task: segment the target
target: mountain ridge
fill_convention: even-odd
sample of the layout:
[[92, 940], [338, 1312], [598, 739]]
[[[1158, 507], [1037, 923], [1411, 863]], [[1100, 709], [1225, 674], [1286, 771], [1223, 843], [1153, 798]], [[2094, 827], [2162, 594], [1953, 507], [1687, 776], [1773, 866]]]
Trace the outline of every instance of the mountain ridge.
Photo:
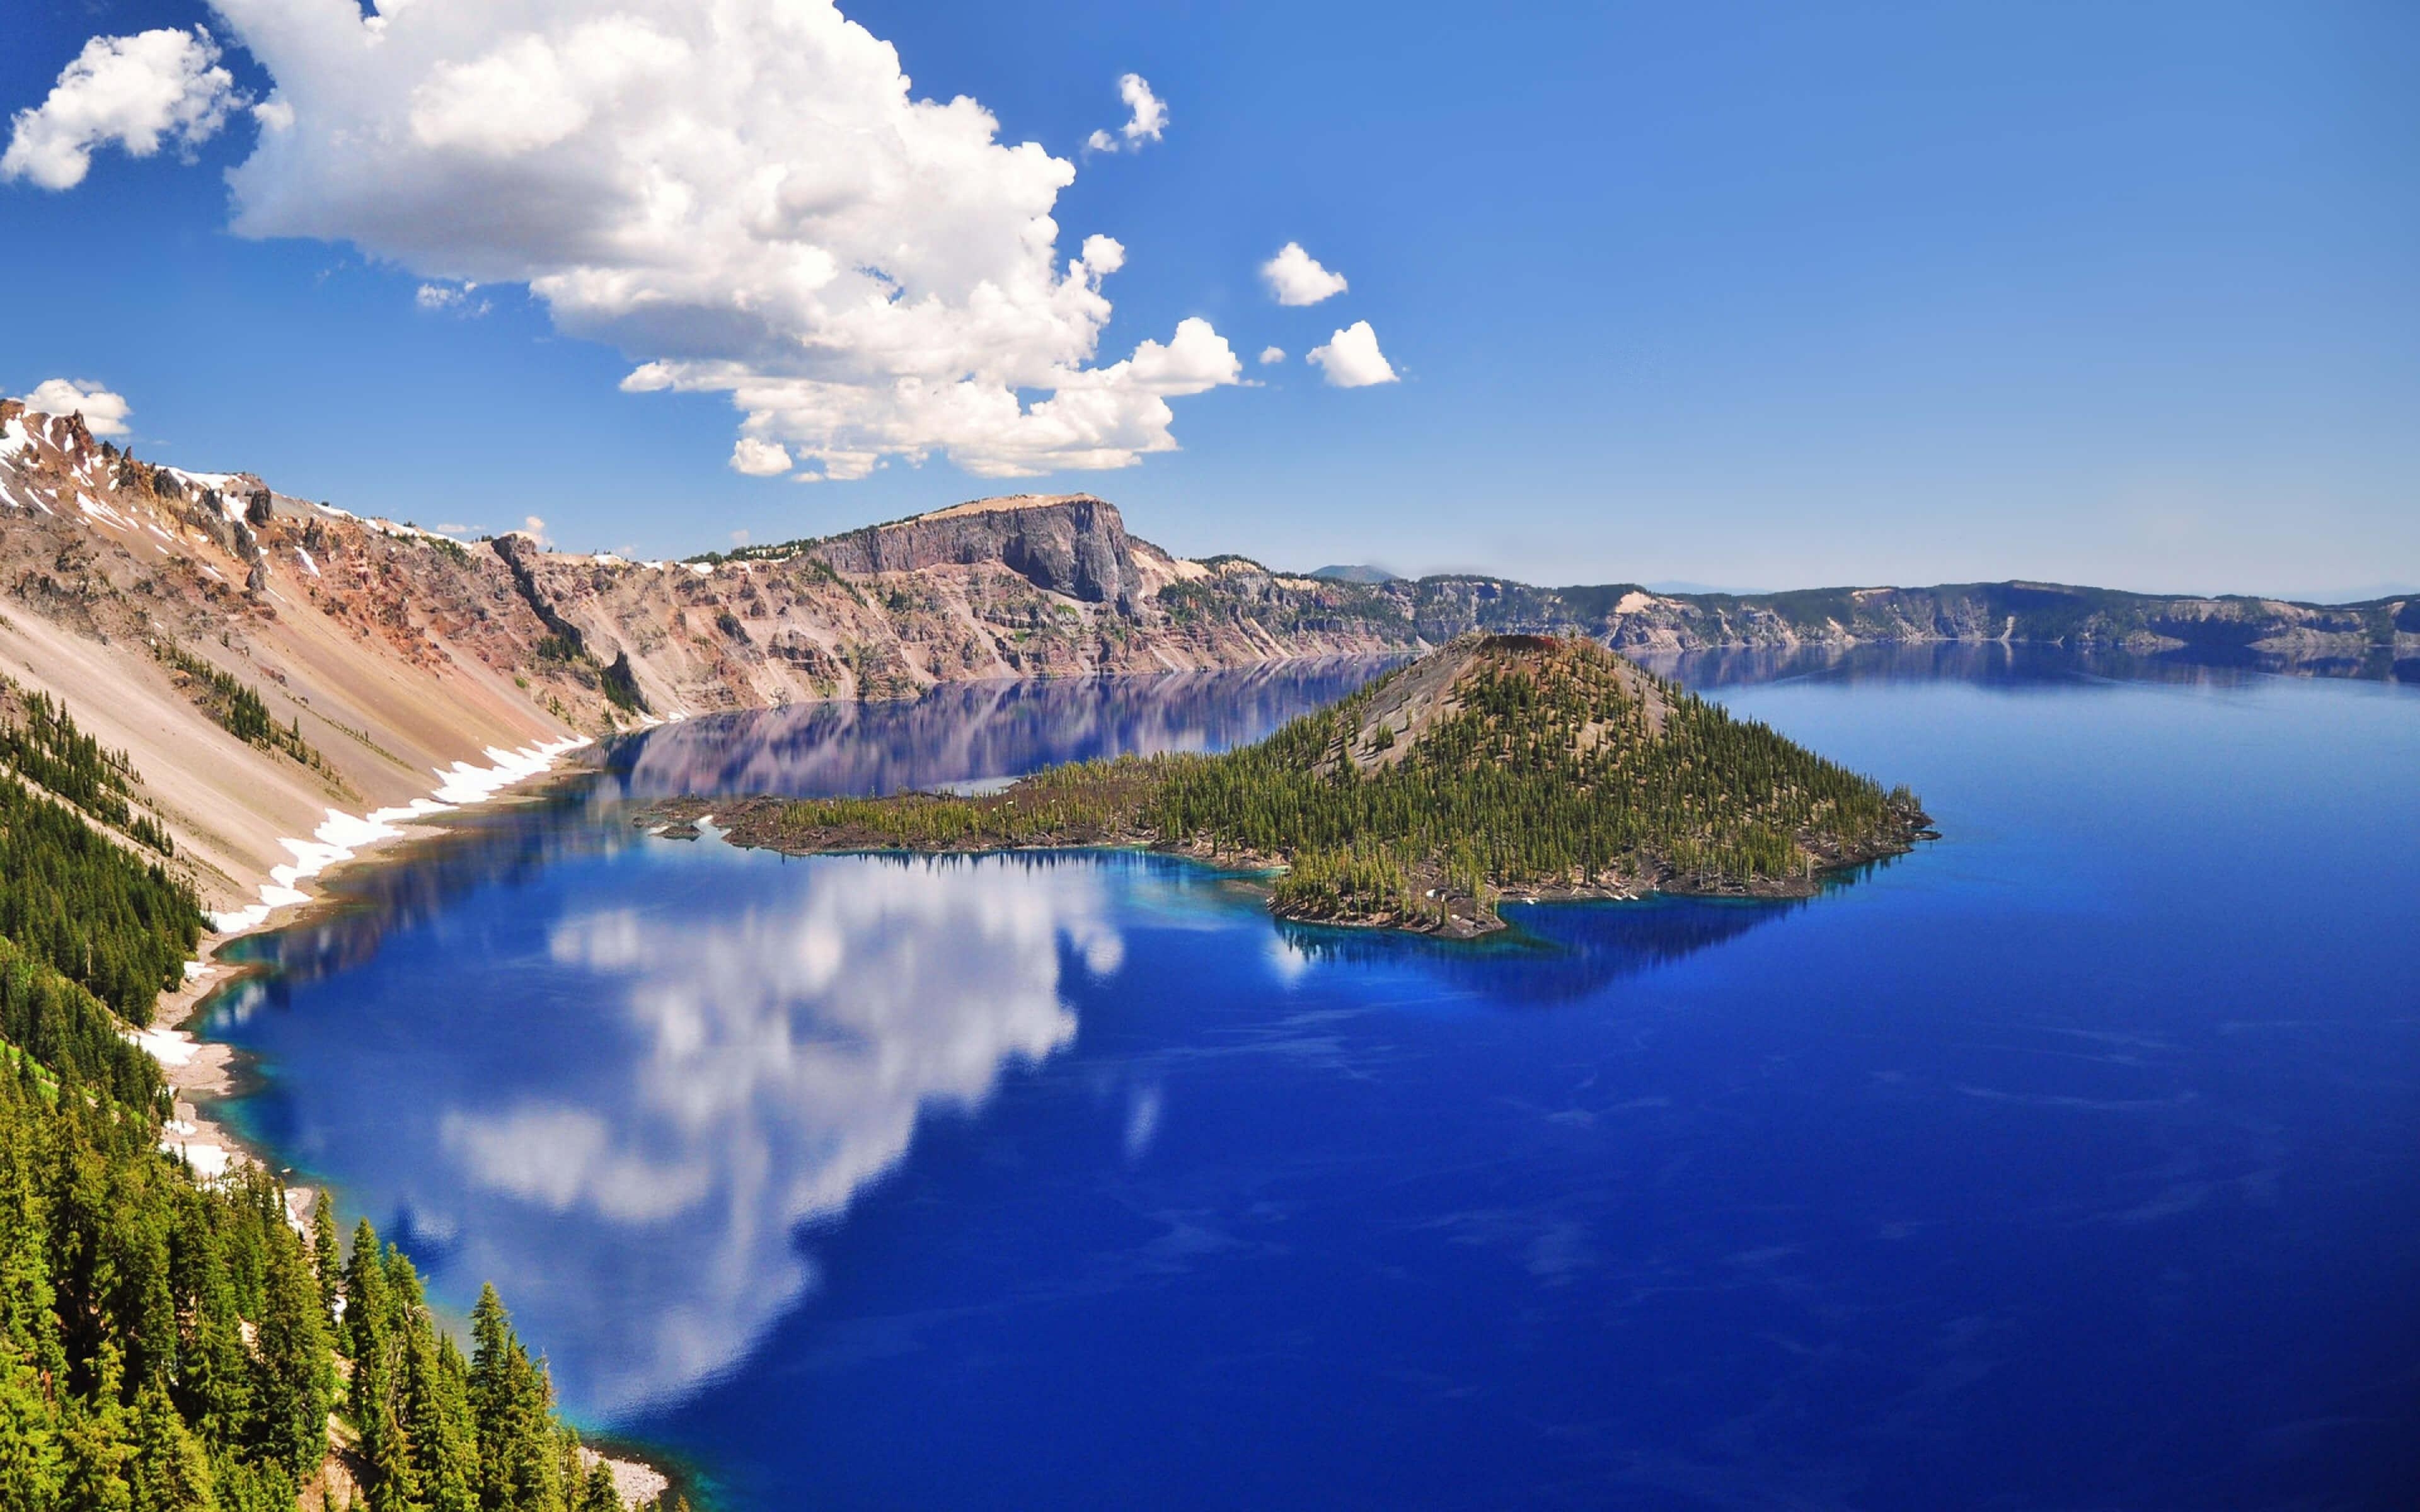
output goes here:
[[2251, 597], [2181, 597], [2028, 582], [1676, 596], [1628, 583], [1543, 588], [1468, 573], [1363, 583], [1295, 575], [1233, 553], [1188, 561], [1130, 532], [1115, 505], [1090, 493], [973, 500], [830, 536], [659, 563], [554, 550], [524, 532], [468, 542], [279, 492], [256, 472], [207, 473], [148, 463], [93, 435], [78, 415], [49, 416], [0, 400], [0, 671], [72, 707], [78, 721], [147, 774], [143, 809], [174, 836], [192, 884], [215, 907], [250, 903], [263, 876], [346, 848], [360, 812], [421, 804], [458, 764], [535, 770], [565, 744], [692, 716], [824, 700], [910, 697], [942, 683], [1238, 667], [1294, 657], [1414, 653], [1470, 633], [1581, 635], [1633, 654], [1946, 640], [2196, 652], [2294, 668], [2420, 679], [2420, 599], [2325, 607]]

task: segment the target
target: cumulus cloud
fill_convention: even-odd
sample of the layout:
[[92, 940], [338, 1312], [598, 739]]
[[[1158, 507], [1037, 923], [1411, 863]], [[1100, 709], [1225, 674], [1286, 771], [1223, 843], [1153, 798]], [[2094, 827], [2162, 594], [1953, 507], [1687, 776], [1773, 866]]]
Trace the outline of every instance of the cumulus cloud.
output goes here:
[[734, 471], [752, 477], [774, 476], [788, 471], [793, 465], [790, 454], [780, 444], [743, 435], [736, 443], [728, 464]]
[[[239, 234], [348, 241], [433, 284], [525, 284], [565, 333], [618, 347], [637, 363], [625, 389], [722, 393], [743, 412], [742, 436], [785, 447], [811, 475], [861, 478], [887, 458], [946, 457], [980, 476], [1122, 467], [1175, 446], [1168, 400], [1235, 380], [1239, 365], [1206, 324], [1104, 364], [1097, 347], [1112, 309], [1101, 285], [1125, 260], [1116, 241], [1094, 237], [1064, 257], [1053, 211], [1076, 167], [1033, 144], [1002, 144], [996, 118], [973, 99], [918, 99], [894, 50], [823, 0], [621, 0], [605, 14], [583, 0], [394, 5], [365, 17], [354, 0], [213, 0], [226, 26], [274, 80], [253, 154], [229, 175]], [[1157, 140], [1167, 112], [1135, 78], [1125, 141]]]
[[133, 157], [149, 157], [168, 143], [188, 149], [217, 133], [233, 109], [244, 103], [210, 34], [198, 26], [190, 32], [167, 27], [126, 37], [94, 37], [62, 72], [42, 104], [17, 112], [6, 153], [0, 155], [0, 180], [28, 179], [45, 189], [68, 190], [85, 178], [94, 150], [115, 143]]
[[1335, 332], [1328, 343], [1307, 353], [1306, 361], [1322, 368], [1327, 384], [1342, 388], [1356, 388], [1397, 381], [1398, 375], [1381, 352], [1374, 331], [1367, 319]]
[[1312, 258], [1298, 242], [1289, 242], [1271, 259], [1262, 266], [1263, 278], [1280, 304], [1302, 307], [1314, 304], [1348, 289], [1347, 280], [1341, 274], [1330, 270]]
[[1258, 362], [1263, 365], [1272, 365], [1283, 363], [1286, 357], [1284, 349], [1273, 345], [1264, 347], [1259, 355]]
[[127, 417], [132, 413], [129, 401], [98, 382], [54, 378], [38, 385], [23, 399], [29, 410], [51, 415], [83, 414], [87, 429], [96, 436], [122, 436], [128, 434]]
[[1130, 111], [1129, 118], [1115, 135], [1107, 130], [1095, 130], [1086, 143], [1087, 149], [1094, 152], [1137, 151], [1145, 144], [1162, 141], [1168, 119], [1167, 104], [1154, 94], [1146, 81], [1140, 74], [1129, 72], [1121, 76], [1118, 85], [1120, 96]]
[[474, 318], [489, 312], [490, 304], [487, 300], [472, 298], [478, 285], [469, 283], [455, 285], [423, 283], [415, 291], [415, 303], [425, 312], [453, 314]]

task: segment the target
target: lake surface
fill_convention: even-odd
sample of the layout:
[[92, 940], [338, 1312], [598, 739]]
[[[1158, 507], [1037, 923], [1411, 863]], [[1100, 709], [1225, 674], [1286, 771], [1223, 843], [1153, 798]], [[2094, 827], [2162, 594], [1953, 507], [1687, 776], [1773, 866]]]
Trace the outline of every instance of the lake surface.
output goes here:
[[1805, 660], [1703, 657], [1668, 669], [1823, 752], [1922, 793], [1947, 839], [1799, 905], [1658, 902], [1516, 909], [1518, 936], [1470, 948], [1277, 926], [1247, 888], [1190, 865], [1124, 854], [956, 860], [776, 856], [643, 836], [615, 809], [624, 795], [681, 789], [865, 792], [966, 782], [1070, 756], [1234, 743], [1356, 683], [1360, 668], [957, 690], [916, 705], [827, 707], [659, 731], [579, 792], [496, 815], [341, 885], [350, 908], [251, 944], [271, 971], [225, 998], [212, 1029], [258, 1056], [258, 1085], [232, 1109], [250, 1133], [408, 1244], [451, 1308], [494, 1279], [580, 1420], [683, 1456], [730, 1508], [1328, 1507], [2410, 1507], [2420, 1466], [2420, 690], [1972, 648]]

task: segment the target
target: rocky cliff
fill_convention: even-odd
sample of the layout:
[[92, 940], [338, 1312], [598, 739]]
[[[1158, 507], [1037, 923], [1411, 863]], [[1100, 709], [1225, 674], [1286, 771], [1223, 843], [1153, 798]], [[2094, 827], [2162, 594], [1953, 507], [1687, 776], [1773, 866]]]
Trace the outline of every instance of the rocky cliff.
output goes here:
[[1135, 548], [1115, 507], [1091, 495], [1019, 495], [972, 501], [897, 521], [856, 531], [814, 544], [808, 552], [840, 573], [863, 576], [999, 563], [1042, 591], [1092, 604], [1109, 605], [1127, 619], [1139, 618], [1141, 598], [1158, 585], [1148, 581], [1135, 558]]
[[[468, 543], [285, 494], [252, 473], [200, 473], [150, 464], [92, 436], [78, 416], [46, 416], [0, 401], [0, 675], [60, 700], [109, 748], [132, 752], [149, 787], [140, 799], [178, 840], [178, 861], [214, 907], [247, 905], [272, 869], [295, 866], [330, 818], [421, 801], [457, 762], [486, 767], [513, 752], [708, 711], [914, 694], [940, 683], [1025, 676], [1233, 667], [1297, 656], [1381, 652], [1407, 640], [1399, 626], [1340, 604], [1337, 586], [1181, 562], [1127, 533], [1114, 506], [1088, 496], [979, 501], [815, 543], [677, 563], [553, 552], [527, 535]], [[1183, 583], [1199, 590], [1171, 609], [1160, 595]]]

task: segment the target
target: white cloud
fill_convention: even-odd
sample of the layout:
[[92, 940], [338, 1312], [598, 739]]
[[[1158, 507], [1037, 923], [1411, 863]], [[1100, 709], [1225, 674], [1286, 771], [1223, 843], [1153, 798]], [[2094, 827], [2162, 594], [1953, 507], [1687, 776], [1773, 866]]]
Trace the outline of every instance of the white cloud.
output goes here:
[[[886, 458], [944, 457], [985, 477], [1124, 466], [1176, 446], [1167, 400], [1240, 378], [1233, 355], [1206, 325], [1103, 364], [1097, 344], [1112, 312], [1101, 282], [1125, 262], [1123, 248], [1102, 237], [1064, 258], [1053, 211], [1076, 167], [1033, 144], [1003, 145], [996, 119], [973, 99], [919, 100], [893, 49], [821, 0], [621, 0], [605, 15], [584, 0], [395, 5], [365, 17], [353, 0], [213, 0], [229, 31], [275, 81], [254, 153], [229, 175], [239, 234], [347, 241], [434, 285], [524, 283], [565, 333], [618, 347], [634, 360], [625, 389], [724, 393], [744, 414], [743, 435], [786, 447], [811, 475], [861, 477]], [[1158, 140], [1167, 111], [1136, 77], [1125, 141]], [[1165, 355], [1182, 347], [1193, 362], [1179, 372]]]
[[1398, 376], [1382, 354], [1372, 324], [1364, 320], [1334, 332], [1329, 343], [1308, 352], [1306, 361], [1322, 368], [1327, 384], [1342, 388], [1356, 388], [1397, 381]]
[[728, 465], [735, 471], [751, 477], [768, 477], [786, 472], [793, 465], [791, 455], [783, 445], [742, 435], [736, 443]]
[[131, 414], [131, 405], [123, 396], [96, 382], [54, 378], [39, 384], [23, 400], [29, 410], [51, 415], [83, 414], [87, 429], [95, 436], [120, 436], [128, 434], [127, 417]]
[[1120, 97], [1131, 108], [1130, 119], [1122, 129], [1122, 134], [1129, 144], [1138, 147], [1146, 140], [1155, 143], [1162, 140], [1168, 120], [1168, 110], [1165, 102], [1156, 97], [1145, 80], [1139, 74], [1130, 72], [1122, 76], [1119, 82]]
[[1258, 362], [1263, 365], [1272, 365], [1283, 363], [1287, 356], [1282, 348], [1273, 345], [1264, 347], [1259, 355]]
[[1264, 281], [1279, 303], [1290, 306], [1309, 306], [1347, 290], [1347, 280], [1340, 273], [1331, 271], [1311, 256], [1298, 242], [1289, 242], [1261, 269]]
[[1130, 110], [1130, 117], [1114, 134], [1109, 130], [1095, 130], [1086, 141], [1086, 151], [1094, 153], [1140, 150], [1144, 144], [1162, 141], [1168, 119], [1167, 104], [1156, 96], [1142, 76], [1131, 72], [1122, 75], [1118, 83], [1119, 94]]
[[455, 285], [424, 283], [415, 290], [415, 302], [424, 312], [455, 314], [474, 318], [489, 312], [490, 302], [483, 299], [474, 300], [471, 297], [478, 286], [473, 283]]
[[7, 151], [0, 155], [0, 181], [25, 178], [52, 191], [72, 188], [85, 177], [94, 149], [115, 143], [135, 157], [150, 157], [168, 142], [188, 149], [220, 131], [232, 108], [244, 104], [209, 31], [197, 27], [190, 32], [167, 27], [128, 37], [93, 37], [62, 73], [42, 104], [17, 112]]

